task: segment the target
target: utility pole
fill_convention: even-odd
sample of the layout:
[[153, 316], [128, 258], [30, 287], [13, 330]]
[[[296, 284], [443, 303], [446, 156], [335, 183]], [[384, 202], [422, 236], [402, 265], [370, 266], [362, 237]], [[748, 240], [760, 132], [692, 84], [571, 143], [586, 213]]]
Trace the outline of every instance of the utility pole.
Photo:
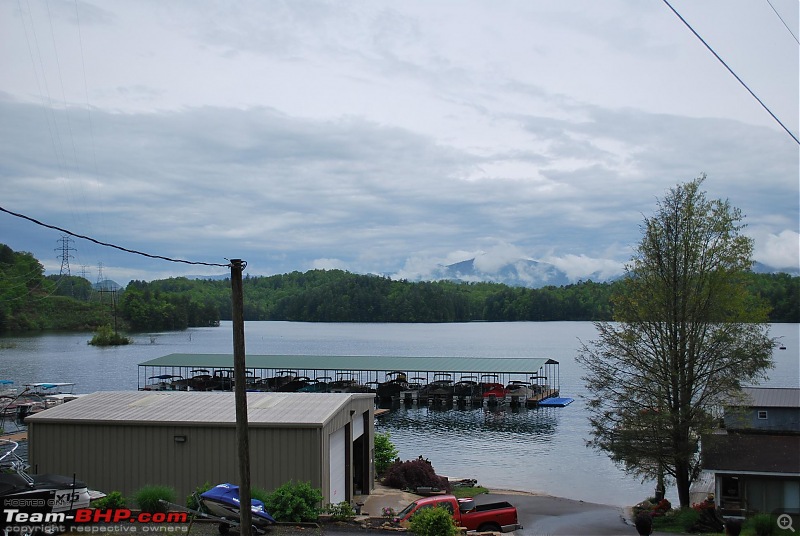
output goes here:
[[243, 306], [242, 272], [246, 266], [246, 262], [239, 259], [232, 259], [230, 264], [231, 272], [232, 307], [234, 379], [236, 419], [236, 431], [239, 472], [240, 536], [251, 536], [252, 526], [250, 475], [249, 440], [245, 370], [246, 366]]
[[111, 301], [114, 319], [114, 333], [117, 334], [118, 333], [117, 320], [117, 290], [112, 288], [107, 288], [103, 287], [98, 290], [99, 295], [101, 296], [100, 303], [103, 301], [102, 296], [107, 293], [111, 294]]

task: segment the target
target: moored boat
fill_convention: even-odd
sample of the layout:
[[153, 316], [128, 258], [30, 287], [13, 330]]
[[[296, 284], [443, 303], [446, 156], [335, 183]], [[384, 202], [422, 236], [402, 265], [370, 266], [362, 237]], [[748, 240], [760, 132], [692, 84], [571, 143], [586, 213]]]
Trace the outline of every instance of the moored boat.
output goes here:
[[453, 393], [456, 398], [472, 398], [476, 396], [480, 396], [481, 394], [479, 385], [475, 376], [463, 376], [459, 381], [454, 384], [454, 389]]
[[409, 385], [408, 383], [406, 373], [399, 371], [386, 372], [385, 381], [378, 384], [376, 389], [377, 395], [380, 400], [389, 400], [394, 398], [398, 398], [401, 392], [407, 390]]
[[493, 374], [491, 375], [485, 375], [481, 376], [481, 380], [480, 387], [482, 396], [487, 403], [497, 403], [505, 399], [507, 393], [504, 385], [498, 382], [498, 376]]
[[[43, 519], [55, 519], [46, 514], [65, 513], [89, 506], [91, 498], [98, 498], [104, 494], [94, 492], [92, 497], [86, 484], [74, 477], [48, 474], [42, 475], [28, 475], [27, 465], [15, 452], [19, 445], [13, 441], [0, 439], [0, 489], [0, 500], [5, 505], [13, 504], [18, 512], [26, 514], [41, 514]], [[8, 531], [10, 519], [4, 519], [5, 529]]]
[[186, 390], [186, 386], [180, 381], [184, 379], [181, 375], [167, 374], [161, 374], [148, 377], [148, 380], [154, 380], [144, 386], [141, 390], [150, 391], [163, 391]]

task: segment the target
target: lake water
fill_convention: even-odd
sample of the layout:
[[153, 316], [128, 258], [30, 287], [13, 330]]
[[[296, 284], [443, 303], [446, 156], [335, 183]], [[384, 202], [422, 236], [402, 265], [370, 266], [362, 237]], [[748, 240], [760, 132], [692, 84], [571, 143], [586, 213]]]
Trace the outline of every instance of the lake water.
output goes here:
[[[535, 492], [614, 505], [632, 505], [651, 495], [654, 485], [626, 475], [603, 454], [584, 447], [589, 428], [582, 395], [586, 394], [580, 366], [574, 361], [581, 340], [587, 342], [596, 338], [594, 326], [589, 322], [425, 324], [321, 324], [277, 322], [247, 322], [245, 327], [246, 349], [248, 354], [506, 357], [548, 357], [560, 362], [561, 394], [576, 400], [565, 408], [511, 409], [458, 409], [398, 408], [376, 424], [378, 432], [388, 431], [402, 459], [429, 458], [438, 474], [477, 479], [483, 486]], [[102, 349], [87, 345], [90, 334], [54, 334], [0, 337], [0, 379], [12, 379], [18, 385], [34, 382], [76, 382], [76, 392], [137, 389], [138, 363], [172, 353], [232, 353], [232, 329], [229, 321], [216, 328], [194, 328], [186, 331], [134, 335], [134, 345]], [[770, 335], [780, 337], [787, 350], [775, 350], [776, 367], [766, 385], [774, 387], [800, 387], [800, 330], [797, 324], [773, 324]]]

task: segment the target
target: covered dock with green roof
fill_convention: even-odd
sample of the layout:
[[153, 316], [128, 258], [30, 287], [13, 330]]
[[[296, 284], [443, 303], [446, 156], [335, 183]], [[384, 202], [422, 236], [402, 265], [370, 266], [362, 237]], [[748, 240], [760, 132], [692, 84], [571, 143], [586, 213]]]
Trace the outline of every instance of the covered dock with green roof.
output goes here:
[[[360, 385], [377, 384], [388, 381], [395, 374], [402, 374], [423, 384], [429, 384], [438, 377], [449, 376], [454, 383], [469, 378], [481, 381], [498, 383], [521, 382], [543, 384], [556, 395], [560, 391], [559, 362], [549, 358], [518, 357], [390, 356], [274, 355], [246, 355], [246, 372], [249, 386], [265, 385], [272, 379], [288, 373], [296, 377], [336, 379], [347, 375]], [[191, 354], [175, 353], [139, 363], [138, 385], [140, 390], [186, 389], [186, 381], [197, 375], [232, 378], [233, 354]], [[175, 385], [183, 387], [169, 387]]]

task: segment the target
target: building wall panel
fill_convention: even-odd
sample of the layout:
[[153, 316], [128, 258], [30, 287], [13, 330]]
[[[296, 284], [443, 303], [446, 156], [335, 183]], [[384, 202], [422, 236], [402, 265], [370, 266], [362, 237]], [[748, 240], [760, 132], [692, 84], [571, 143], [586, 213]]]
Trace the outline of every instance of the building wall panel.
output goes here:
[[[29, 460], [35, 472], [74, 475], [93, 488], [104, 492], [119, 491], [129, 498], [144, 485], [159, 484], [168, 485], [176, 489], [178, 501], [182, 503], [186, 495], [206, 482], [212, 485], [225, 482], [238, 483], [237, 447], [235, 426], [228, 424], [163, 424], [148, 422], [111, 424], [73, 418], [30, 421], [29, 426]], [[325, 503], [330, 502], [330, 434], [350, 423], [352, 419], [373, 419], [371, 396], [353, 400], [320, 426], [250, 426], [251, 484], [268, 491], [289, 480], [307, 482], [323, 491]], [[368, 436], [370, 453], [373, 448], [372, 425], [364, 430]], [[184, 436], [186, 441], [175, 442], [175, 436]]]

